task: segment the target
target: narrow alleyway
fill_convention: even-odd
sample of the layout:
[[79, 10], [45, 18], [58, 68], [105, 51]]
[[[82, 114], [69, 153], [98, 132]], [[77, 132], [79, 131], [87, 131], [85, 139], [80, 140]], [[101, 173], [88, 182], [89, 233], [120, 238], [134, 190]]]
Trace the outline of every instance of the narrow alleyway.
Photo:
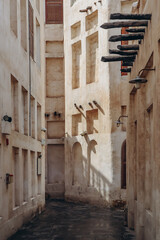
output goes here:
[[68, 203], [61, 201], [50, 201], [47, 205], [45, 212], [32, 220], [32, 221], [23, 227], [13, 236], [8, 240], [73, 240], [124, 240], [131, 240], [135, 239], [131, 233], [124, 226], [124, 220], [123, 211], [117, 210], [113, 210], [104, 208], [100, 208], [84, 204], [78, 204]]

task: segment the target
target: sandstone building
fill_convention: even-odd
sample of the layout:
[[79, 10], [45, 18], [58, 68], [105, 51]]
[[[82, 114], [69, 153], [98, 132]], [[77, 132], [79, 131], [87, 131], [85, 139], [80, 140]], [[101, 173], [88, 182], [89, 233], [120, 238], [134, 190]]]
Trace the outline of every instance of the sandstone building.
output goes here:
[[6, 239], [12, 234], [25, 222], [32, 217], [37, 212], [41, 212], [45, 202], [45, 183], [44, 179], [45, 157], [45, 148], [42, 139], [45, 139], [45, 134], [41, 130], [45, 125], [44, 113], [45, 113], [44, 91], [45, 87], [44, 54], [44, 5], [42, 0], [0, 0], [0, 33], [1, 31], [0, 41], [0, 112], [1, 125], [0, 132], [0, 240]]
[[[136, 234], [138, 240], [148, 240], [152, 239], [156, 240], [160, 239], [160, 211], [159, 213], [160, 205], [160, 197], [159, 168], [160, 166], [159, 161], [160, 157], [159, 146], [160, 131], [159, 126], [159, 106], [160, 102], [159, 95], [159, 75], [160, 53], [160, 33], [159, 29], [160, 7], [160, 2], [155, 0], [154, 1], [146, 0], [147, 1], [141, 0], [137, 2], [137, 7], [134, 9], [134, 13], [148, 13], [153, 15], [149, 22], [145, 32], [144, 38], [141, 43], [137, 58], [134, 63], [129, 80], [134, 79], [141, 69], [140, 77], [147, 79], [147, 83], [141, 84], [141, 89], [136, 89], [134, 85], [128, 83], [128, 115], [127, 138], [127, 148], [128, 190], [127, 199], [128, 197], [128, 223], [130, 228], [135, 228]], [[156, 70], [142, 70], [143, 68], [152, 69]]]
[[[115, 121], [122, 115], [126, 115], [126, 104], [127, 100], [125, 92], [126, 90], [126, 76], [121, 76], [120, 71], [121, 63], [110, 64], [101, 62], [101, 57], [108, 54], [109, 48], [113, 48], [114, 44], [108, 43], [108, 39], [110, 32], [106, 32], [101, 29], [100, 25], [108, 21], [110, 13], [114, 11], [121, 12], [125, 1], [95, 1], [73, 0], [71, 1], [64, 1], [64, 38], [65, 60], [65, 134], [65, 198], [70, 200], [83, 201], [99, 204], [114, 204], [117, 200], [125, 202], [125, 145], [126, 133], [125, 124], [117, 128]], [[117, 29], [113, 32], [119, 34], [121, 30]], [[121, 160], [121, 151], [124, 153]]]

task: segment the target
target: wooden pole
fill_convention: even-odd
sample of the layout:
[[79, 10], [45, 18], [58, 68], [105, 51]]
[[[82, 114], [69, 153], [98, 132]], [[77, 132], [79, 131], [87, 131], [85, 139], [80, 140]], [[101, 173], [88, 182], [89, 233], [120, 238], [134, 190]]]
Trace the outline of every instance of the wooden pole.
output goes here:
[[145, 33], [145, 28], [129, 28], [131, 29], [127, 29], [124, 31], [131, 33]]
[[101, 25], [101, 28], [106, 29], [116, 28], [127, 27], [137, 27], [144, 26], [148, 26], [148, 21], [120, 21], [116, 22], [113, 22], [105, 23]]
[[124, 20], [128, 19], [133, 20], [151, 20], [152, 15], [150, 14], [126, 14], [118, 13], [114, 13], [110, 15], [110, 19], [114, 20], [118, 19], [122, 19]]
[[119, 45], [116, 47], [120, 50], [139, 50], [139, 45]]
[[120, 61], [131, 62], [135, 60], [135, 56], [103, 56], [101, 59], [102, 62], [111, 62]]
[[138, 33], [140, 34], [130, 34], [116, 35], [110, 37], [109, 40], [110, 42], [125, 41], [132, 40], [136, 40], [143, 39], [144, 38], [144, 34]]
[[118, 54], [124, 56], [137, 55], [138, 52], [136, 51], [125, 51], [115, 50], [109, 49], [109, 53], [112, 54]]

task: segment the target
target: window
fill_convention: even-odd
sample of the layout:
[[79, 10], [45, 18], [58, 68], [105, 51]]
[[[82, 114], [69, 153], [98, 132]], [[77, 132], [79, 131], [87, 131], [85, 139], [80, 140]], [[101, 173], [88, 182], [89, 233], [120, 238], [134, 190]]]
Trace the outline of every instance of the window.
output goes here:
[[18, 103], [19, 103], [18, 96], [19, 98], [18, 93], [18, 82], [16, 78], [12, 75], [11, 76], [11, 101], [12, 117], [12, 130], [19, 131], [19, 114]]
[[87, 65], [86, 80], [87, 84], [88, 84], [99, 81], [98, 80], [98, 64], [99, 60], [98, 53], [98, 31], [87, 38], [87, 48], [86, 55], [87, 59], [86, 64]]
[[63, 0], [46, 0], [46, 23], [49, 24], [63, 24]]
[[40, 25], [37, 19], [36, 20], [36, 62], [39, 68], [41, 67], [41, 54], [40, 39]]
[[17, 36], [17, 0], [10, 0], [10, 25], [11, 29], [16, 36]]
[[30, 55], [32, 58], [33, 60], [34, 58], [34, 22], [33, 13], [33, 9], [30, 3], [29, 6], [29, 41]]
[[41, 193], [41, 181], [42, 167], [42, 156], [41, 152], [37, 152], [37, 175], [38, 189], [37, 188], [38, 192], [38, 195], [42, 194]]
[[31, 151], [30, 154], [31, 154], [30, 157], [31, 162], [30, 167], [31, 165], [31, 170], [30, 175], [31, 173], [30, 177], [31, 189], [31, 197], [34, 197], [35, 195], [36, 185], [35, 187], [36, 183], [36, 170], [35, 166], [36, 164], [36, 160], [35, 156], [36, 158], [35, 152]]
[[23, 165], [23, 202], [27, 202], [28, 200], [28, 151], [24, 149], [22, 149], [22, 153]]
[[21, 130], [22, 134], [27, 135], [28, 135], [28, 93], [26, 89], [22, 87], [21, 94], [21, 117], [22, 115], [21, 122]]
[[26, 10], [26, 0], [21, 0], [20, 3], [20, 8], [21, 24], [21, 44], [25, 51], [27, 50], [27, 25]]
[[40, 142], [41, 140], [41, 106], [38, 102], [37, 104], [37, 138]]
[[73, 45], [72, 46], [72, 89], [79, 88], [80, 86], [80, 73], [81, 57], [81, 41], [78, 42]]
[[36, 117], [35, 113], [36, 115], [35, 109], [36, 105], [35, 107], [35, 99], [32, 95], [31, 98], [31, 135], [34, 139], [35, 137], [35, 115]]
[[20, 173], [19, 160], [19, 149], [14, 147], [12, 148], [13, 158], [13, 174], [14, 178], [13, 183], [14, 190], [13, 191], [13, 208], [18, 207], [16, 206], [20, 206], [20, 176], [19, 171]]

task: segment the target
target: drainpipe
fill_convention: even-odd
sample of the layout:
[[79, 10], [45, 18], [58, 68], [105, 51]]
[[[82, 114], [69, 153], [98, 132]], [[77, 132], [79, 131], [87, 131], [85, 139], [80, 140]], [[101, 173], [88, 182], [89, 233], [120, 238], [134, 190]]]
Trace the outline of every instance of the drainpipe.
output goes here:
[[29, 11], [30, 7], [29, 9], [30, 5], [30, 1], [28, 0], [28, 41], [29, 51], [28, 53], [29, 57], [28, 55], [29, 67], [29, 71], [28, 69], [29, 73], [29, 136], [31, 136], [31, 65], [30, 50], [30, 9]]

